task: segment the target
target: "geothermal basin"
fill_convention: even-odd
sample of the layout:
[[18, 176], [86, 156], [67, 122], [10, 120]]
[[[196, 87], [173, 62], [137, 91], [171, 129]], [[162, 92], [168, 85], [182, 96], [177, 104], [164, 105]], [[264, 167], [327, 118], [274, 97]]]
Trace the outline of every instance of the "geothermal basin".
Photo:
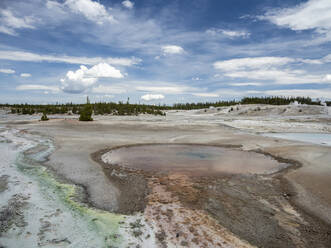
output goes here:
[[36, 247], [40, 244], [44, 247], [196, 247], [294, 247], [330, 247], [331, 241], [330, 180], [330, 146], [257, 135], [267, 132], [291, 132], [314, 133], [324, 136], [315, 139], [326, 143], [327, 134], [331, 133], [329, 117], [292, 117], [287, 118], [241, 116], [236, 117], [227, 113], [222, 116], [216, 109], [213, 116], [207, 111], [208, 115], [203, 111], [192, 115], [192, 111], [167, 113], [167, 117], [141, 116], [95, 116], [95, 122], [84, 123], [73, 119], [54, 119], [47, 122], [29, 121], [10, 121], [1, 129], [0, 148], [3, 152], [0, 182], [2, 228], [0, 240], [0, 247], [15, 247], [19, 246]]

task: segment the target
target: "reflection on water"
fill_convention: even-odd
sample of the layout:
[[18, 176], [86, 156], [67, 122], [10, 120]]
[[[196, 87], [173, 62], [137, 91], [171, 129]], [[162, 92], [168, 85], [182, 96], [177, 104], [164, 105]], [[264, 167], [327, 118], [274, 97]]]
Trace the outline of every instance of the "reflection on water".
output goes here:
[[279, 138], [299, 141], [312, 143], [316, 144], [325, 145], [331, 146], [331, 134], [323, 133], [264, 133], [261, 135], [265, 136]]
[[156, 172], [160, 171], [163, 172], [180, 172], [187, 173], [191, 175], [214, 175], [227, 173], [232, 174], [250, 173], [259, 174], [266, 174], [275, 172], [287, 166], [287, 164], [277, 162], [272, 158], [259, 153], [236, 150], [228, 148], [214, 146], [196, 145], [164, 144], [159, 144], [155, 145], [141, 145], [117, 148], [103, 155], [102, 159], [107, 163], [120, 165], [126, 167], [139, 169]]
[[212, 153], [205, 152], [205, 153], [197, 151], [191, 152], [193, 151], [189, 151], [185, 152], [178, 152], [176, 153], [176, 157], [183, 157], [185, 158], [190, 157], [194, 159], [199, 159], [203, 160], [212, 159], [214, 157]]

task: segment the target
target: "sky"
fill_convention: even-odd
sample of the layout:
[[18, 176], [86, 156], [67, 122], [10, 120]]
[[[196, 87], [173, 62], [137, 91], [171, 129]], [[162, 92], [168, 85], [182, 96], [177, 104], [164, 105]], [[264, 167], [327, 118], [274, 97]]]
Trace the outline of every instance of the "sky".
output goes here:
[[67, 102], [82, 103], [88, 95], [92, 102], [125, 101], [129, 98], [131, 103], [166, 104], [185, 102], [200, 102], [237, 99], [247, 96], [305, 96], [327, 100], [331, 100], [331, 0], [138, 0], [0, 0], [0, 103], [63, 103]]

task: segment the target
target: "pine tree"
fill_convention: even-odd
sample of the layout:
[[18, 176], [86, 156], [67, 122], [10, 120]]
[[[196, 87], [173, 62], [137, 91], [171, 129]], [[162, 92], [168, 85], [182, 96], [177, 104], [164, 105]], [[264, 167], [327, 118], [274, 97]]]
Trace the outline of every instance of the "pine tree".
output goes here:
[[82, 121], [93, 121], [92, 114], [93, 110], [93, 106], [91, 105], [88, 97], [87, 96], [87, 101], [83, 108], [80, 112], [80, 115], [79, 120]]

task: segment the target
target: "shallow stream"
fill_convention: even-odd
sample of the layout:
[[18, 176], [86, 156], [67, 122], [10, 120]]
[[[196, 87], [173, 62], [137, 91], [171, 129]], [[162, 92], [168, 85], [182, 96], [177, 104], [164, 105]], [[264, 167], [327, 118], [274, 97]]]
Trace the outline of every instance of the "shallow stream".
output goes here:
[[[34, 134], [30, 134], [23, 130], [12, 129], [0, 127], [0, 178], [1, 182], [0, 199], [0, 247], [94, 247], [107, 247], [124, 242], [123, 231], [120, 227], [119, 222], [124, 221], [125, 217], [93, 208], [83, 203], [78, 199], [82, 192], [80, 187], [57, 178], [44, 165], [48, 157], [55, 149], [53, 142], [50, 138]], [[125, 235], [126, 240], [130, 235]]]

